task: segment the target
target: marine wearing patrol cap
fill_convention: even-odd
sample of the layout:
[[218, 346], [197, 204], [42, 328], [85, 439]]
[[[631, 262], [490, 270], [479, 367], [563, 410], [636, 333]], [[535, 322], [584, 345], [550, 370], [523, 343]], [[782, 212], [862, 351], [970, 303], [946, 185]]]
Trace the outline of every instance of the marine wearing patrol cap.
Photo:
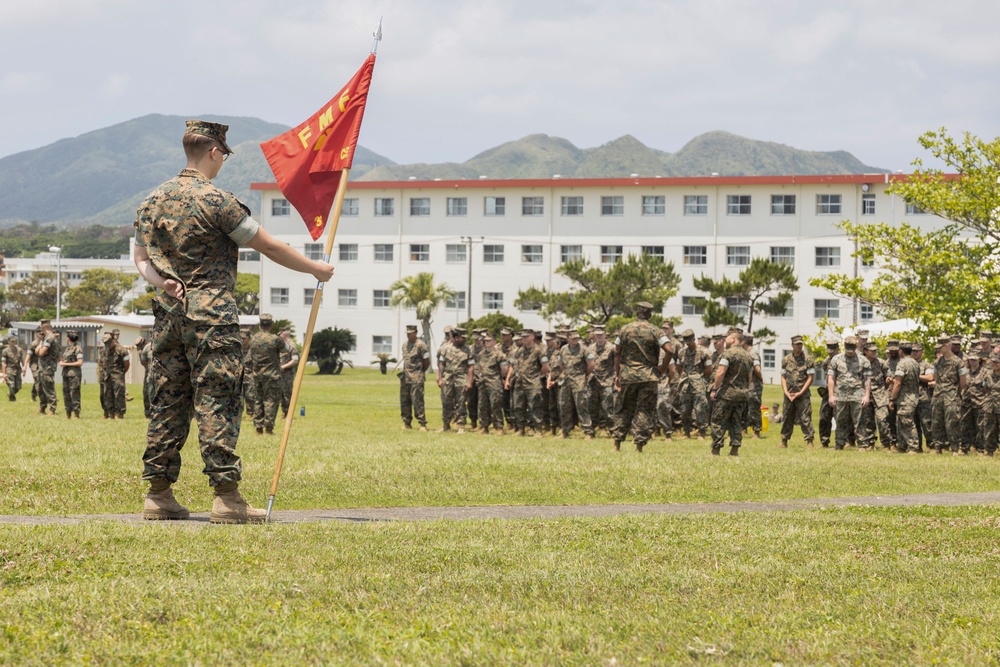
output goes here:
[[694, 331], [690, 329], [686, 329], [680, 333], [682, 340], [686, 340], [693, 339], [695, 336]]
[[858, 338], [855, 336], [848, 336], [843, 340], [845, 348], [850, 349], [856, 349], [858, 345]]
[[265, 323], [269, 324], [273, 323], [273, 315], [266, 313], [264, 313], [259, 315], [259, 320], [261, 324], [265, 324]]
[[506, 336], [504, 335], [513, 336], [514, 333], [512, 329], [508, 327], [503, 327], [500, 331], [501, 336]]
[[834, 337], [830, 337], [826, 339], [825, 344], [828, 349], [833, 348], [839, 348], [840, 343], [839, 339]]
[[803, 337], [800, 335], [796, 335], [791, 338], [791, 344], [799, 344], [803, 343]]
[[643, 301], [636, 304], [637, 309], [640, 309], [652, 311], [653, 307], [652, 303], [645, 301]]
[[894, 339], [887, 341], [887, 348], [886, 346], [887, 351], [900, 350], [900, 342]]
[[226, 136], [229, 126], [222, 124], [199, 120], [187, 120], [185, 134], [190, 134], [204, 136], [214, 140], [220, 143], [227, 154], [233, 154], [234, 152], [226, 142]]
[[459, 327], [454, 327], [451, 331], [452, 337], [466, 337], [467, 333], [466, 329]]
[[416, 332], [418, 329], [416, 325], [411, 324], [406, 326], [405, 328], [407, 332]]

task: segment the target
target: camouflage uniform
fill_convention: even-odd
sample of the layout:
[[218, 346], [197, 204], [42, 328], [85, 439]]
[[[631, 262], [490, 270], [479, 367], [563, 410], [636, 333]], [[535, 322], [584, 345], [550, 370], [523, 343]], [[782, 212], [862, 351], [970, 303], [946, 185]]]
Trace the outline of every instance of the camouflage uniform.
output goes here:
[[[934, 364], [935, 387], [931, 403], [932, 419], [932, 436], [934, 451], [941, 452], [946, 445], [953, 452], [959, 451], [961, 440], [961, 400], [959, 394], [960, 378], [968, 373], [961, 359], [954, 357], [950, 359], [939, 357]], [[962, 451], [968, 451], [966, 446]]]
[[918, 401], [920, 366], [912, 357], [907, 356], [899, 359], [893, 376], [901, 379], [900, 390], [896, 398], [897, 435], [898, 447], [900, 451], [919, 452], [919, 439], [917, 435], [915, 424], [915, 415]]
[[[844, 449], [850, 434], [859, 432], [861, 428], [862, 410], [862, 403], [866, 393], [865, 386], [871, 379], [871, 366], [869, 360], [857, 351], [852, 357], [844, 353], [838, 354], [829, 362], [828, 371], [832, 376], [834, 384], [835, 416], [837, 425], [835, 447], [839, 450]], [[867, 449], [867, 445], [861, 441], [860, 446]]]
[[707, 436], [709, 424], [709, 407], [707, 395], [707, 384], [704, 373], [712, 364], [711, 357], [707, 350], [696, 345], [693, 351], [687, 345], [683, 345], [674, 360], [676, 370], [679, 377], [679, 403], [682, 423], [685, 435], [689, 436], [695, 427], [701, 437]]
[[982, 438], [987, 455], [993, 456], [997, 449], [1000, 438], [1000, 373], [996, 369], [996, 365], [991, 363], [991, 368], [987, 369], [983, 384], [987, 389], [982, 412]]
[[40, 406], [40, 413], [45, 413], [47, 408], [51, 414], [55, 414], [58, 404], [55, 386], [55, 375], [61, 355], [61, 346], [58, 335], [53, 332], [48, 332], [36, 350], [45, 347], [49, 348], [45, 355], [38, 358], [38, 378], [36, 382], [38, 386], [38, 395]]
[[479, 375], [478, 386], [478, 407], [479, 425], [485, 430], [492, 426], [496, 432], [502, 432], [504, 427], [503, 400], [503, 379], [507, 373], [508, 365], [506, 357], [498, 345], [491, 350], [485, 348], [478, 356], [476, 363], [476, 371]]
[[33, 382], [31, 393], [31, 400], [36, 401], [38, 397], [39, 377], [39, 373], [38, 358], [36, 354], [36, 350], [41, 340], [37, 337], [29, 343], [28, 350], [30, 356], [27, 363], [28, 367], [32, 374]]
[[147, 420], [150, 416], [150, 404], [149, 373], [152, 363], [152, 350], [151, 346], [148, 342], [139, 352], [139, 356], [140, 364], [143, 369], [143, 384], [142, 389], [143, 397], [144, 415]]
[[656, 413], [656, 396], [659, 377], [657, 366], [662, 346], [669, 343], [669, 339], [661, 330], [645, 320], [638, 319], [627, 324], [619, 330], [615, 343], [619, 360], [621, 390], [621, 407], [616, 417], [612, 435], [617, 445], [632, 431], [637, 449], [641, 450], [651, 437]]
[[442, 374], [442, 407], [444, 428], [448, 429], [453, 422], [460, 428], [465, 428], [467, 416], [466, 409], [466, 388], [468, 384], [468, 369], [475, 366], [475, 360], [469, 346], [463, 343], [461, 346], [451, 343], [441, 352]]
[[816, 388], [817, 393], [820, 397], [820, 403], [818, 421], [818, 434], [822, 447], [828, 447], [831, 440], [834, 411], [829, 402], [827, 379], [829, 371], [829, 365], [833, 357], [829, 352], [827, 358], [817, 364], [816, 371], [813, 384]]
[[[668, 364], [668, 371], [661, 376], [657, 383], [656, 406], [656, 425], [667, 438], [671, 437], [674, 430], [674, 406], [678, 403], [676, 373], [669, 372], [674, 363], [672, 359]], [[661, 349], [658, 365], [662, 365], [666, 353]]]
[[[541, 389], [543, 421], [543, 429], [550, 431], [554, 436], [560, 427], [560, 401], [559, 397], [561, 386], [558, 382], [561, 376], [562, 368], [553, 362], [561, 349], [557, 342], [550, 346], [546, 343], [545, 354], [550, 364], [550, 372], [548, 378], [542, 378]], [[558, 381], [550, 387], [546, 380]]]
[[888, 419], [888, 408], [889, 392], [885, 382], [888, 372], [888, 365], [885, 360], [877, 357], [873, 360], [869, 360], [871, 371], [871, 399], [868, 405], [862, 411], [862, 422], [858, 431], [858, 443], [867, 447], [874, 447], [877, 435], [882, 444], [883, 448], [888, 449], [892, 446], [892, 437], [889, 430]]
[[988, 360], [981, 360], [977, 369], [973, 370], [970, 363], [966, 390], [963, 395], [962, 434], [963, 449], [968, 452], [973, 446], [979, 454], [985, 452], [984, 441], [982, 436], [984, 420], [983, 413], [988, 392], [986, 380], [990, 372], [987, 368]]
[[[512, 392], [509, 387], [503, 387], [503, 412], [505, 421], [508, 426], [513, 426], [513, 420], [511, 412]], [[508, 343], [498, 343], [496, 347], [504, 357], [505, 361], [509, 364], [513, 354], [517, 348], [512, 341]], [[501, 376], [501, 383], [503, 386], [503, 380], [505, 376]]]
[[5, 381], [8, 388], [8, 395], [9, 401], [16, 401], [16, 394], [20, 391], [22, 383], [23, 361], [23, 353], [16, 343], [12, 349], [8, 343], [0, 354], [5, 371], [6, 377]]
[[614, 385], [614, 345], [606, 341], [600, 348], [596, 343], [591, 348], [594, 356], [595, 364], [593, 373], [591, 377], [591, 399], [590, 412], [593, 426], [611, 429], [614, 421], [615, 390]]
[[258, 330], [251, 338], [249, 350], [254, 372], [255, 393], [257, 398], [254, 424], [256, 429], [269, 432], [273, 431], [282, 398], [282, 382], [280, 366], [280, 358], [282, 351], [286, 349], [284, 341], [277, 335], [268, 331]]
[[743, 420], [747, 405], [752, 391], [751, 384], [753, 368], [753, 359], [747, 350], [738, 343], [724, 350], [717, 365], [726, 369], [719, 390], [715, 394], [716, 403], [712, 413], [712, 451], [717, 454], [724, 444], [725, 435], [729, 433], [731, 454], [736, 455], [742, 442]]
[[[792, 436], [794, 425], [799, 424], [807, 444], [813, 444], [814, 438], [810, 392], [807, 390], [792, 403], [785, 396], [782, 410], [783, 418], [781, 433], [781, 438], [784, 443]], [[812, 360], [808, 353], [804, 351], [797, 358], [794, 353], [786, 355], [782, 363], [782, 375], [785, 380], [789, 393], [797, 393], [805, 384], [809, 377], [815, 374]]]
[[238, 312], [233, 293], [235, 285], [240, 244], [252, 241], [259, 227], [236, 197], [215, 187], [201, 172], [186, 169], [152, 193], [139, 208], [135, 224], [137, 245], [145, 246], [153, 267], [164, 277], [176, 279], [186, 286], [184, 297], [180, 302], [158, 292], [154, 306], [155, 321], [150, 340], [153, 360], [149, 373], [151, 413], [147, 434], [143, 479], [176, 482], [181, 466], [180, 452], [188, 436], [192, 414], [197, 419], [204, 470], [212, 487], [241, 480], [241, 462], [235, 451], [240, 429], [241, 391], [243, 368]]
[[115, 342], [106, 347], [106, 352], [104, 364], [102, 370], [102, 379], [104, 391], [104, 401], [107, 413], [114, 417], [124, 418], [126, 411], [125, 384], [125, 374], [129, 357], [129, 352]]
[[[754, 434], [759, 437], [762, 434], [763, 424], [761, 412], [763, 389], [763, 380], [757, 376], [757, 372], [751, 373], [751, 394], [747, 406], [747, 414], [744, 423], [745, 429], [751, 429]], [[756, 349], [752, 348], [748, 350], [751, 356], [753, 364], [753, 368], [759, 370], [761, 366], [761, 361], [760, 356]]]
[[249, 351], [249, 339], [247, 339], [247, 343], [243, 350], [242, 358], [244, 363], [242, 391], [246, 414], [252, 419], [255, 415], [257, 402], [256, 397], [256, 391], [254, 381], [254, 371]]
[[107, 344], [101, 344], [97, 349], [97, 359], [96, 368], [99, 391], [99, 400], [104, 418], [111, 418], [110, 405], [107, 400], [104, 369], [107, 363]]
[[529, 428], [540, 432], [544, 425], [544, 415], [542, 403], [541, 383], [543, 376], [543, 366], [548, 364], [548, 358], [540, 346], [536, 344], [529, 347], [521, 346], [513, 356], [511, 381], [512, 391], [512, 410], [515, 428], [522, 432]]
[[[895, 375], [900, 359], [898, 349], [898, 343], [890, 340], [887, 345], [887, 356], [885, 360], [887, 368], [887, 394], [891, 396], [892, 387], [891, 383], [894, 382]], [[890, 442], [891, 446], [896, 446], [897, 442], [897, 431], [898, 421], [897, 416], [898, 412], [896, 407], [887, 407], [888, 417], [887, 419], [891, 438]], [[891, 356], [894, 349], [896, 353], [895, 357]], [[893, 349], [893, 344], [897, 347]]]
[[581, 428], [586, 435], [593, 436], [594, 430], [590, 413], [590, 397], [588, 364], [594, 361], [594, 353], [578, 339], [574, 350], [572, 343], [568, 343], [556, 352], [559, 366], [562, 370], [559, 380], [559, 409], [562, 433], [567, 436], [573, 428], [573, 415], [575, 410]]
[[[80, 394], [82, 371], [80, 366], [63, 366], [62, 371], [62, 378], [63, 386], [62, 391], [65, 410], [68, 417], [75, 415], [79, 418], [81, 409]], [[69, 342], [62, 352], [61, 361], [71, 363], [82, 360], [84, 355], [81, 346], [76, 342]]]
[[[920, 371], [921, 378], [919, 386], [917, 409], [914, 417], [918, 443], [925, 442], [929, 449], [932, 445], [932, 413], [931, 404], [935, 388], [929, 385], [929, 381], [924, 381], [923, 376], [929, 376], [933, 379], [935, 366], [925, 359], [916, 360]], [[923, 449], [921, 444], [919, 450]]]
[[[287, 417], [297, 369], [295, 365], [286, 369], [281, 368], [280, 373], [281, 388], [282, 392], [281, 402], [282, 418]], [[284, 347], [279, 357], [281, 367], [295, 359], [298, 357], [298, 351], [294, 343], [290, 341], [286, 342], [282, 339]]]
[[423, 341], [418, 338], [412, 342], [408, 340], [403, 344], [402, 353], [402, 370], [400, 376], [400, 395], [401, 417], [405, 426], [410, 427], [414, 417], [420, 426], [426, 427], [427, 423], [425, 411], [424, 394], [426, 379], [424, 363], [430, 359], [429, 349]]

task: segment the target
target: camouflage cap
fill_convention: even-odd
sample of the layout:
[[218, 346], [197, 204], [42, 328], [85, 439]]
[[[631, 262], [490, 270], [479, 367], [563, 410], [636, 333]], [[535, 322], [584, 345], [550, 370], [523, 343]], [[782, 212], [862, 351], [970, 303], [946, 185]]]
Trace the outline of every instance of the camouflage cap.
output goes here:
[[661, 324], [661, 328], [664, 329], [672, 329], [674, 328], [673, 323], [669, 320], [664, 320]]
[[119, 336], [121, 332], [120, 331], [120, 330], [116, 328], [111, 331], [112, 335], [117, 336]]
[[233, 152], [226, 142], [226, 136], [229, 126], [222, 124], [199, 120], [187, 120], [185, 134], [191, 134], [204, 136], [217, 141], [221, 144], [226, 153], [232, 154]]
[[259, 315], [259, 320], [261, 324], [268, 323], [273, 323], [273, 316], [267, 313], [263, 313]]
[[864, 350], [867, 351], [873, 351], [877, 352], [878, 348], [877, 344], [873, 343], [869, 343], [864, 346]]
[[887, 343], [887, 351], [892, 350], [896, 350], [900, 349], [900, 342], [897, 340], [888, 340]]
[[680, 333], [681, 337], [683, 340], [693, 339], [695, 335], [692, 329], [686, 329]]
[[957, 343], [960, 344], [963, 342], [961, 336], [957, 335], [952, 335], [949, 341], [953, 344]]
[[855, 332], [855, 335], [859, 338], [865, 338], [865, 339], [869, 338], [869, 330], [865, 329], [860, 329]]
[[730, 327], [727, 331], [726, 335], [737, 334], [743, 334], [743, 329], [738, 327]]
[[698, 338], [699, 342], [703, 342], [706, 343], [710, 341], [711, 340], [710, 336], [706, 335], [703, 335]]
[[653, 309], [653, 305], [650, 302], [644, 301], [636, 303], [636, 306], [638, 309], [651, 310]]
[[533, 337], [533, 334], [534, 335], [532, 331], [525, 329], [527, 330], [522, 330], [519, 334], [519, 336], [523, 338], [526, 337]]
[[791, 338], [791, 342], [794, 346], [794, 344], [799, 344], [803, 343], [803, 337], [800, 335], [796, 335]]
[[566, 334], [567, 338], [571, 340], [573, 339], [577, 339], [581, 336], [580, 335], [578, 331], [574, 329], [570, 329]]
[[947, 334], [940, 334], [937, 339], [937, 344], [942, 345], [949, 344], [952, 340], [951, 336]]
[[910, 341], [900, 341], [898, 344], [899, 349], [904, 350], [910, 350], [912, 351], [914, 343]]
[[459, 327], [455, 327], [451, 329], [451, 333], [453, 337], [457, 336], [461, 336], [463, 337], [467, 335], [466, 329]]
[[500, 331], [501, 336], [502, 335], [513, 335], [513, 332], [514, 333], [512, 329], [508, 327], [503, 327]]
[[473, 333], [476, 334], [482, 334], [487, 332], [489, 330], [486, 328], [475, 328], [477, 329], [473, 329]]
[[595, 325], [590, 329], [596, 334], [602, 334], [606, 333], [606, 327], [603, 325]]
[[42, 319], [39, 321], [39, 325], [42, 326], [50, 324], [50, 319]]
[[554, 340], [558, 336], [557, 332], [553, 331], [549, 331], [545, 333], [545, 339], [548, 340]]
[[727, 336], [724, 334], [713, 334], [711, 338], [712, 341], [718, 341], [722, 340]]
[[993, 336], [994, 335], [992, 331], [979, 331], [980, 340], [992, 340]]
[[[70, 329], [65, 332], [68, 335], [79, 335], [78, 331]], [[140, 338], [136, 340], [142, 340], [141, 336]]]
[[828, 337], [825, 341], [826, 347], [830, 348], [835, 347], [839, 347], [840, 343], [839, 339], [835, 337]]
[[405, 329], [406, 329], [407, 332], [416, 332], [418, 329], [416, 325], [406, 325]]
[[922, 343], [917, 342], [913, 342], [912, 344], [911, 342], [911, 351], [923, 351], [924, 347]]

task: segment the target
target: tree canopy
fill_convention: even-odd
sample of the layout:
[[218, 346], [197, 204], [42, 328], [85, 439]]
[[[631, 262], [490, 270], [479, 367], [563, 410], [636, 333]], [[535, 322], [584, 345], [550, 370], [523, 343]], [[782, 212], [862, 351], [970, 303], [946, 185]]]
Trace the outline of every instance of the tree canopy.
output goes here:
[[[390, 301], [391, 306], [415, 309], [417, 319], [421, 322], [422, 330], [421, 337], [425, 344], [430, 346], [430, 326], [433, 313], [445, 300], [454, 296], [455, 292], [446, 283], [435, 284], [433, 273], [423, 272], [412, 276], [408, 276], [394, 282], [389, 288], [393, 291]], [[471, 299], [471, 294], [466, 296]]]
[[555, 271], [573, 281], [570, 289], [562, 293], [532, 286], [520, 292], [514, 304], [521, 309], [537, 308], [544, 319], [561, 318], [575, 325], [582, 322], [588, 324], [605, 324], [616, 315], [633, 316], [637, 302], [648, 301], [653, 305], [655, 313], [662, 310], [664, 302], [676, 294], [680, 283], [680, 277], [676, 274], [673, 264], [654, 256], [629, 254], [623, 261], [614, 264], [606, 269], [591, 265], [588, 259], [572, 260], [564, 263]]
[[[758, 312], [774, 316], [783, 314], [798, 288], [792, 265], [773, 262], [766, 258], [754, 258], [735, 280], [725, 277], [717, 280], [705, 275], [693, 279], [693, 287], [708, 294], [708, 298], [696, 298], [695, 304], [704, 307], [703, 322], [710, 327], [722, 325], [731, 326], [744, 326], [749, 333], [753, 333], [754, 316]], [[731, 298], [737, 306], [732, 309], [728, 303]], [[746, 317], [739, 311], [746, 308]]]
[[109, 315], [117, 313], [126, 292], [131, 289], [136, 280], [137, 276], [106, 268], [96, 268], [83, 271], [81, 283], [77, 286], [69, 289], [65, 295], [66, 304], [71, 309], [86, 312], [90, 314]]

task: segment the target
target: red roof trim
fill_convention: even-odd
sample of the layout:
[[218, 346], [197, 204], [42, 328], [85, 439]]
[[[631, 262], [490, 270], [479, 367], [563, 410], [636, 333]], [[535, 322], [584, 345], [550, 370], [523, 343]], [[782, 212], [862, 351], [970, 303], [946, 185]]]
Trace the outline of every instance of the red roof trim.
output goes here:
[[[497, 179], [427, 180], [383, 181], [352, 181], [349, 185], [350, 190], [412, 189], [463, 189], [486, 188], [597, 188], [620, 187], [692, 186], [786, 185], [792, 185], [885, 183], [889, 181], [907, 179], [910, 175], [877, 173], [871, 174], [776, 176], [727, 176], [604, 178]], [[251, 183], [251, 190], [276, 190], [278, 184], [271, 182]]]

